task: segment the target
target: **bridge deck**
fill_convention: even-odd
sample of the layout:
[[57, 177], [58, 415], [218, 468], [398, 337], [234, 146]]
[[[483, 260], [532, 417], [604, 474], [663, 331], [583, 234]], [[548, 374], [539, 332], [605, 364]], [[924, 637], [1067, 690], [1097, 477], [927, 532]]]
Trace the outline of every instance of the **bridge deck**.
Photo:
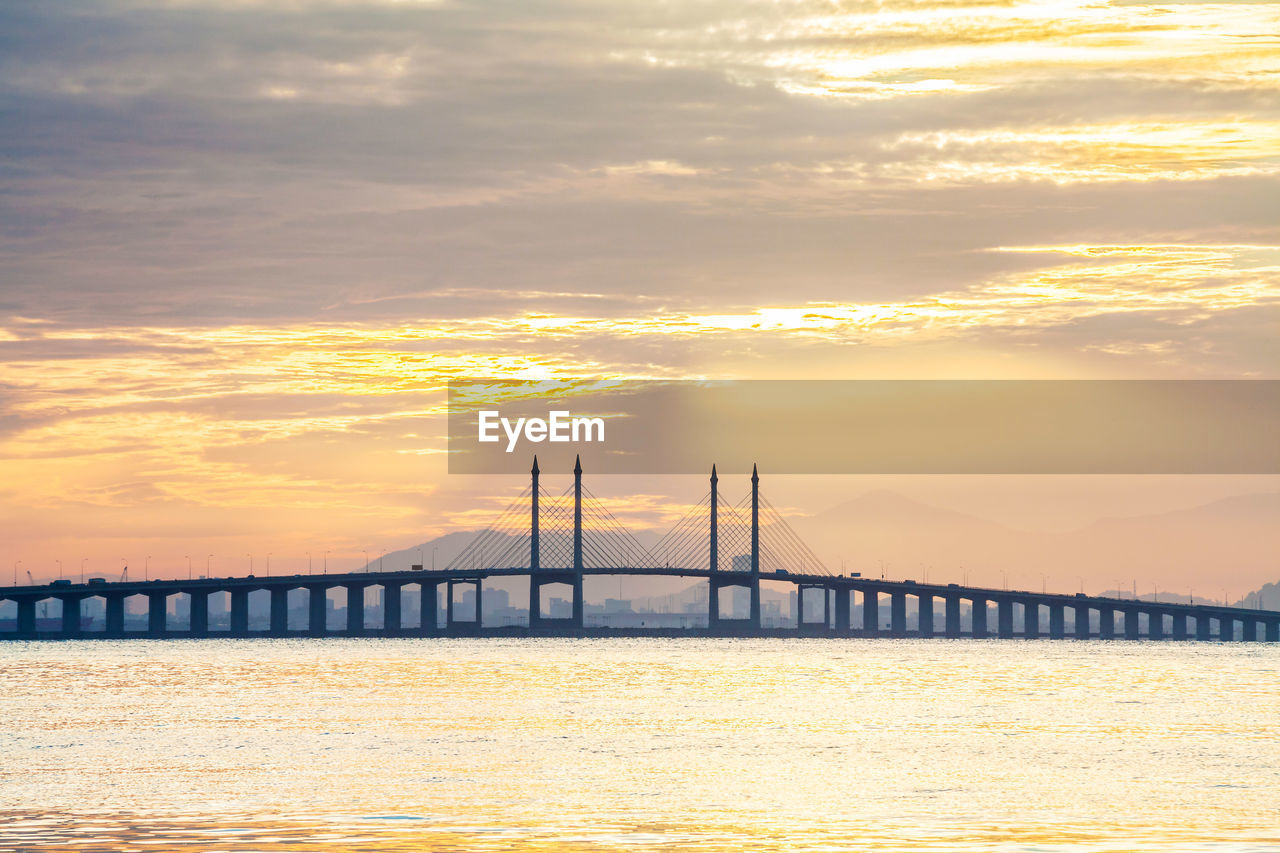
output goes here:
[[[1249, 633], [1262, 625], [1268, 641], [1280, 640], [1280, 612], [1209, 604], [1188, 604], [894, 580], [772, 571], [714, 572], [706, 568], [676, 567], [584, 568], [580, 573], [560, 567], [531, 571], [526, 567], [234, 577], [53, 584], [0, 588], [0, 599], [19, 602], [18, 630], [0, 632], [0, 638], [95, 636], [225, 636], [227, 632], [209, 631], [202, 615], [198, 625], [182, 630], [168, 629], [165, 608], [167, 596], [184, 593], [204, 603], [193, 611], [206, 612], [209, 593], [232, 593], [232, 635], [262, 634], [248, 630], [247, 593], [264, 589], [273, 595], [272, 636], [447, 634], [452, 633], [568, 633], [585, 636], [667, 632], [657, 628], [637, 631], [588, 626], [582, 621], [580, 600], [575, 618], [538, 618], [532, 628], [497, 628], [452, 618], [446, 625], [402, 630], [398, 603], [387, 615], [392, 623], [381, 629], [363, 628], [363, 604], [349, 609], [347, 631], [334, 631], [318, 621], [325, 612], [312, 609], [312, 621], [306, 630], [288, 629], [286, 593], [302, 588], [322, 596], [330, 589], [473, 583], [490, 579], [533, 576], [549, 578], [611, 576], [716, 579], [719, 587], [731, 580], [748, 589], [758, 603], [760, 582], [789, 583], [797, 589], [824, 589], [834, 596], [835, 608], [820, 607], [822, 620], [787, 629], [770, 629], [760, 625], [757, 602], [753, 617], [745, 620], [707, 616], [707, 625], [678, 629], [679, 635], [751, 633], [762, 636], [801, 633], [831, 633], [847, 636], [956, 636], [1033, 637], [1138, 636], [1138, 614], [1147, 616], [1145, 636], [1155, 639], [1207, 639], [1209, 619], [1217, 622], [1216, 639], [1233, 639], [1237, 622]], [[141, 594], [152, 602], [147, 630], [124, 631], [122, 615], [108, 615], [108, 631], [82, 630], [66, 623], [58, 631], [36, 630], [33, 607], [42, 600], [59, 599], [70, 619], [77, 619], [82, 600], [100, 596], [118, 610], [124, 598]], [[1065, 630], [1062, 613], [1069, 609], [1077, 614], [1098, 611], [1099, 626]], [[916, 598], [918, 607], [917, 627], [908, 631], [905, 612], [906, 598]], [[861, 625], [851, 622], [851, 592], [862, 595]], [[880, 624], [880, 596], [890, 598], [888, 630]], [[971, 602], [968, 630], [961, 631], [959, 602]], [[994, 604], [998, 610], [993, 630], [988, 631], [986, 607]], [[1013, 625], [1013, 604], [1024, 608], [1022, 624]], [[1042, 624], [1039, 607], [1049, 608], [1048, 625]], [[944, 602], [944, 614], [934, 614], [934, 601]], [[1174, 617], [1172, 631], [1166, 631], [1163, 617]], [[1196, 631], [1188, 630], [1188, 619], [1196, 619]]]

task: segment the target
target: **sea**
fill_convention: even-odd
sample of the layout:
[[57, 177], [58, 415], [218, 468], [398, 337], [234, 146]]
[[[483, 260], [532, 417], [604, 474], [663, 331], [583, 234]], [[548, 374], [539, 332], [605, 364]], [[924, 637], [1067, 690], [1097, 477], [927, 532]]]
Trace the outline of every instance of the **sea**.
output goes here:
[[1280, 851], [1280, 646], [1257, 643], [872, 639], [352, 639], [143, 640], [0, 643], [0, 851]]

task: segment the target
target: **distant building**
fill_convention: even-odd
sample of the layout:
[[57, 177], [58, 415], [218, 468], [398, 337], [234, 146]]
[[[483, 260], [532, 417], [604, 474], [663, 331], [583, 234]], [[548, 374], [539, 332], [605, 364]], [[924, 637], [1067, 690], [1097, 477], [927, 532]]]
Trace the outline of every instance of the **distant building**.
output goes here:
[[584, 623], [589, 627], [640, 628], [662, 628], [687, 629], [707, 626], [706, 612], [657, 613], [653, 612], [619, 612], [617, 613], [596, 613], [584, 618]]

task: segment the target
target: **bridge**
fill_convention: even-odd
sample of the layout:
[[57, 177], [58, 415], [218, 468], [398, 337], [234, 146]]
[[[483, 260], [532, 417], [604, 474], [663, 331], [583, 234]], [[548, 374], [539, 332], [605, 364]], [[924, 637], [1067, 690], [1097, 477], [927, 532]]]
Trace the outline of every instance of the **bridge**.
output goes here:
[[[736, 505], [724, 501], [713, 466], [709, 492], [654, 546], [646, 549], [583, 484], [580, 460], [575, 465], [573, 486], [558, 496], [543, 489], [535, 457], [529, 488], [444, 569], [345, 573], [26, 585], [0, 589], [0, 601], [16, 602], [17, 618], [0, 639], [283, 637], [619, 636], [624, 635], [895, 637], [1263, 641], [1280, 643], [1280, 612], [1229, 607], [865, 578], [830, 572], [760, 493], [758, 472], [753, 470], [749, 495]], [[705, 609], [692, 625], [623, 627], [586, 624], [583, 579], [595, 576], [686, 578], [706, 583]], [[527, 624], [484, 625], [482, 601], [486, 582], [506, 578], [528, 580]], [[794, 592], [794, 624], [767, 624], [762, 618], [762, 582]], [[210, 596], [221, 593], [230, 598], [225, 629], [210, 624]], [[366, 618], [366, 590], [382, 589], [382, 624], [371, 626]], [[267, 625], [251, 627], [250, 594], [269, 596]], [[329, 592], [346, 591], [346, 617], [338, 627], [330, 626]], [[544, 592], [552, 585], [567, 591], [568, 613], [547, 612]], [[145, 598], [145, 623], [128, 626], [125, 601], [136, 595]], [[291, 624], [289, 596], [300, 593], [307, 600], [305, 625]], [[185, 596], [190, 608], [185, 625], [174, 625], [169, 605], [172, 596]], [[106, 618], [97, 630], [82, 617], [87, 601], [99, 600]], [[470, 593], [472, 616], [467, 619], [458, 608], [457, 592]], [[725, 591], [746, 599], [746, 607], [724, 610]], [[38, 608], [57, 601], [57, 619], [37, 619]], [[404, 620], [406, 600], [417, 608], [417, 620]]]

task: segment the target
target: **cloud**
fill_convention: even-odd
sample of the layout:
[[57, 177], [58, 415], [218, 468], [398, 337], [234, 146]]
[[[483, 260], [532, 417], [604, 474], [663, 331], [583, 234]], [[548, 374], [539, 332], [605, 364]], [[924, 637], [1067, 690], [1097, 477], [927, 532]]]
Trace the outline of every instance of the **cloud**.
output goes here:
[[440, 468], [439, 391], [449, 377], [499, 372], [521, 375], [1089, 375], [1274, 376], [1280, 190], [1277, 8], [1270, 4], [1129, 6], [1089, 2], [704, 2], [649, 4], [93, 0], [72, 5], [18, 0], [0, 8], [0, 450], [7, 466], [6, 505], [23, 508], [25, 523], [57, 527], [40, 512], [91, 503], [94, 529], [193, 529], [192, 506], [228, 530], [302, 524], [303, 508], [396, 528], [446, 508], [422, 479]]
[[[643, 10], [553, 3], [482, 8], [463, 3], [97, 3], [74, 7], [14, 3], [6, 7], [0, 81], [8, 191], [0, 197], [1, 312], [83, 325], [87, 319], [166, 324], [474, 316], [492, 303], [467, 294], [506, 291], [595, 294], [624, 303], [638, 293], [689, 309], [739, 293], [761, 301], [782, 280], [805, 299], [870, 298], [975, 285], [1001, 262], [975, 250], [1045, 240], [1051, 230], [1097, 231], [1084, 239], [1169, 241], [1212, 226], [1214, 240], [1251, 241], [1266, 221], [1274, 238], [1275, 203], [1254, 211], [1251, 196], [1275, 177], [1276, 71], [1266, 46], [1274, 12], [1262, 6], [1212, 12], [1193, 6], [1156, 16], [1093, 4], [762, 4], [692, 4]], [[1093, 197], [1065, 197], [1055, 190], [1067, 184], [1106, 184]], [[577, 313], [564, 297], [530, 300], [547, 313]], [[856, 84], [876, 88], [875, 99], [828, 97]], [[1205, 185], [1177, 198], [1165, 185], [1193, 181]], [[1081, 56], [1061, 63], [1053, 51], [1069, 42]], [[956, 85], [937, 85], [940, 61]]]

